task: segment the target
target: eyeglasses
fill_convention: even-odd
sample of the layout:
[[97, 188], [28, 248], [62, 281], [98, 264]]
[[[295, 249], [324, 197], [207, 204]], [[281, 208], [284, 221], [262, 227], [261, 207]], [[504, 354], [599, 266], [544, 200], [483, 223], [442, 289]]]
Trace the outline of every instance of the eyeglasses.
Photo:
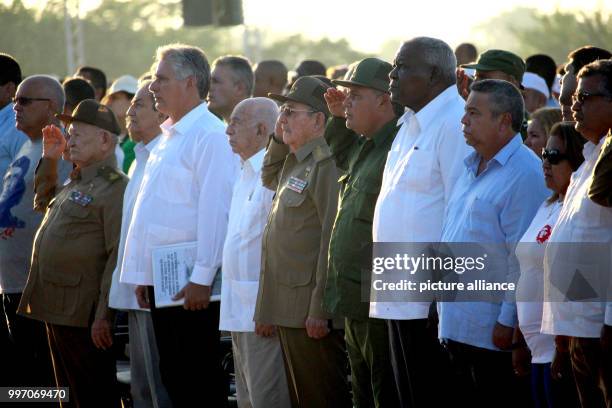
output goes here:
[[23, 106], [27, 106], [31, 104], [34, 101], [49, 101], [52, 99], [46, 98], [35, 98], [21, 97], [17, 97], [12, 100], [14, 104], [18, 104]]
[[291, 108], [287, 106], [282, 106], [280, 110], [280, 113], [286, 115], [287, 117], [291, 117], [294, 113], [301, 112], [310, 113], [314, 113], [317, 111], [311, 110], [299, 110]]
[[568, 160], [569, 158], [566, 154], [560, 153], [561, 152], [557, 149], [549, 149], [543, 148], [542, 151], [542, 158], [543, 160], [547, 160], [551, 165], [556, 165], [560, 163], [560, 162], [564, 160]]
[[574, 102], [578, 102], [582, 105], [588, 98], [601, 96], [600, 97], [612, 98], [612, 96], [608, 94], [604, 93], [593, 93], [584, 91], [580, 91], [575, 93], [572, 95], [572, 99]]

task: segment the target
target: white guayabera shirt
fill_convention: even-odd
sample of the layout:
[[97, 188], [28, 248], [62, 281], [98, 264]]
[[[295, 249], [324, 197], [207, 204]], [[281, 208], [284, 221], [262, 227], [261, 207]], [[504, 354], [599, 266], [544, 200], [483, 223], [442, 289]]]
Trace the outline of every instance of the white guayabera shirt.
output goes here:
[[[596, 292], [603, 296], [605, 288], [598, 285], [598, 274], [609, 280], [610, 254], [609, 248], [612, 241], [612, 209], [598, 205], [589, 199], [588, 192], [591, 182], [592, 174], [605, 138], [602, 138], [598, 146], [589, 141], [584, 145], [583, 152], [585, 160], [578, 170], [572, 175], [559, 218], [553, 230], [546, 249], [544, 261], [545, 281], [545, 299], [557, 299], [556, 292], [566, 287], [563, 282], [571, 284], [578, 270]], [[612, 323], [612, 312], [611, 303], [606, 306], [605, 298], [600, 298], [596, 301], [581, 301], [545, 302], [542, 323], [542, 332], [550, 334], [594, 338], [599, 337], [604, 321], [608, 324]], [[607, 286], [605, 281], [599, 280], [599, 284]], [[588, 293], [576, 293], [580, 296]]]
[[109, 294], [109, 306], [116, 309], [128, 310], [137, 309], [141, 309], [138, 304], [135, 293], [135, 285], [120, 282], [121, 269], [128, 229], [132, 215], [135, 202], [143, 179], [145, 167], [151, 152], [157, 145], [161, 138], [160, 134], [147, 144], [140, 142], [134, 147], [135, 157], [135, 163], [131, 167], [129, 175], [130, 179], [126, 187], [124, 195], [120, 239], [118, 250], [117, 265], [113, 274], [111, 286]]
[[[452, 85], [436, 97], [417, 113], [409, 110], [397, 121], [401, 126], [389, 152], [383, 174], [381, 190], [376, 204], [373, 222], [373, 242], [405, 242], [418, 243], [439, 242], [442, 230], [445, 208], [452, 190], [463, 169], [463, 160], [473, 149], [466, 144], [462, 131], [461, 119], [464, 113], [465, 102], [458, 94], [456, 86]], [[390, 319], [419, 319], [428, 317], [429, 302], [382, 302], [370, 301], [370, 317]]]
[[121, 282], [143, 285], [153, 285], [152, 262], [152, 249], [158, 246], [197, 241], [197, 254], [193, 271], [190, 280], [196, 284], [211, 285], [222, 260], [222, 249], [226, 232], [232, 192], [239, 158], [232, 153], [225, 132], [225, 125], [207, 109], [206, 103], [201, 103], [176, 123], [169, 119], [161, 125], [162, 135], [158, 145], [152, 152], [146, 165], [140, 190], [135, 202], [131, 221], [128, 229], [122, 265]]
[[243, 163], [239, 179], [234, 188], [229, 218], [228, 229], [223, 251], [220, 321], [220, 330], [244, 332], [254, 332], [255, 325], [253, 319], [258, 290], [261, 267], [262, 243], [263, 233], [275, 192], [266, 188], [262, 185], [261, 174], [265, 149], [263, 149]]

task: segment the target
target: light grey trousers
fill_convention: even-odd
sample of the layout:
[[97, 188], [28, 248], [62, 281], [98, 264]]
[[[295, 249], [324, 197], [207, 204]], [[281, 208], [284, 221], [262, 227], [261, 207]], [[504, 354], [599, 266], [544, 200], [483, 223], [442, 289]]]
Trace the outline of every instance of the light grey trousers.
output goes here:
[[129, 310], [128, 315], [129, 345], [131, 380], [131, 391], [134, 408], [171, 408], [172, 405], [167, 392], [161, 380], [158, 351], [150, 312], [138, 310]]
[[289, 408], [291, 405], [283, 361], [282, 353], [278, 335], [268, 338], [261, 337], [252, 332], [231, 332], [238, 407], [243, 408]]

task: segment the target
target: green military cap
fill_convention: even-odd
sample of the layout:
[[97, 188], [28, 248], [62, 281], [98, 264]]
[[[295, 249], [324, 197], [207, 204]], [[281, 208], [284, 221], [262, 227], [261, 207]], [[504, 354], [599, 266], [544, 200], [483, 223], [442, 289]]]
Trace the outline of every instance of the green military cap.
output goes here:
[[121, 133], [120, 127], [116, 117], [112, 110], [106, 106], [101, 104], [93, 99], [87, 99], [80, 102], [75, 109], [72, 115], [56, 114], [59, 119], [67, 123], [76, 122], [81, 122], [96, 126], [117, 135]]
[[384, 92], [389, 92], [389, 82], [390, 84], [389, 74], [392, 69], [391, 64], [377, 58], [367, 58], [360, 61], [351, 67], [349, 75], [343, 80], [333, 80], [332, 82], [337, 85], [348, 87], [356, 85], [359, 86], [371, 88]]
[[493, 49], [480, 54], [476, 63], [462, 64], [461, 68], [470, 68], [482, 71], [501, 71], [515, 78], [521, 84], [525, 69], [525, 63], [520, 57], [515, 54], [508, 51]]
[[279, 101], [282, 103], [289, 101], [291, 101], [308, 105], [315, 110], [328, 114], [327, 104], [324, 98], [324, 95], [329, 86], [320, 80], [311, 76], [305, 76], [297, 79], [287, 94], [283, 95], [269, 93], [268, 96], [272, 99]]

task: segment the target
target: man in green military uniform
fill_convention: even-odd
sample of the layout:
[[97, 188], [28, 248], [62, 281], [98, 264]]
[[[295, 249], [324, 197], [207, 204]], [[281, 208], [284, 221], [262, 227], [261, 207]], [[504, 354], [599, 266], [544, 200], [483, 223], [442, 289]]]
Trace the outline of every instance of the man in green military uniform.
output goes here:
[[372, 223], [375, 205], [380, 189], [387, 155], [397, 132], [397, 113], [388, 93], [391, 64], [376, 58], [367, 58], [359, 62], [346, 80], [334, 80], [333, 82], [346, 88], [346, 92], [330, 88], [326, 92], [325, 98], [333, 118], [328, 122], [325, 137], [335, 157], [338, 168], [346, 173], [340, 178], [341, 187], [338, 211], [330, 239], [328, 276], [324, 296], [324, 306], [331, 312], [345, 317], [345, 337], [351, 369], [353, 403], [356, 408], [397, 406], [398, 402], [389, 357], [387, 326], [385, 320], [369, 318], [369, 282], [372, 259]]
[[[114, 154], [119, 128], [116, 118], [110, 109], [94, 100], [85, 100], [78, 105], [73, 116], [59, 115], [60, 119], [70, 123], [68, 148], [75, 167], [67, 184], [49, 203], [44, 219], [35, 236], [30, 272], [19, 308], [20, 314], [46, 323], [49, 344], [52, 355], [57, 386], [70, 388], [70, 406], [105, 407], [120, 407], [116, 384], [114, 359], [111, 353], [113, 316], [108, 307], [108, 296], [113, 270], [115, 266], [121, 221], [122, 201], [127, 179], [117, 168]], [[65, 148], [66, 141], [57, 127], [52, 126], [43, 129], [43, 157], [49, 161], [58, 161]]]
[[315, 77], [302, 77], [296, 81], [287, 95], [268, 94], [272, 98], [283, 103], [277, 125], [276, 135], [271, 139], [265, 156], [262, 177], [264, 186], [276, 192], [263, 237], [262, 269], [254, 319], [256, 323], [256, 334], [269, 335], [278, 329], [293, 407], [327, 407], [342, 408], [351, 406], [345, 370], [346, 361], [342, 331], [332, 321], [333, 315], [324, 310], [322, 301], [327, 272], [329, 239], [336, 211], [338, 192], [338, 173], [330, 150], [323, 137], [328, 112], [324, 97], [327, 86]]

